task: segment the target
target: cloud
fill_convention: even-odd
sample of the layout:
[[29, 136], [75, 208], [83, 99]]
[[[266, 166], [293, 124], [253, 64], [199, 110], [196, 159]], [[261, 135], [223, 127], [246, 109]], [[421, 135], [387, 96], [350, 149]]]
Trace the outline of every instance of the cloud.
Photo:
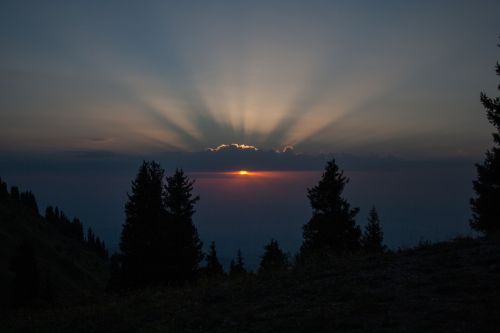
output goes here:
[[251, 145], [233, 143], [231, 144], [222, 144], [214, 148], [207, 148], [208, 151], [212, 152], [216, 152], [224, 150], [239, 150], [237, 149], [243, 150], [247, 150], [247, 149], [256, 151], [260, 150], [258, 148], [252, 145]]
[[67, 152], [28, 154], [24, 153], [2, 152], [0, 156], [0, 173], [8, 173], [20, 168], [36, 172], [40, 170], [79, 170], [89, 174], [109, 171], [113, 169], [120, 174], [128, 174], [131, 178], [135, 173], [142, 160], [156, 160], [165, 168], [168, 173], [177, 168], [182, 168], [188, 172], [224, 172], [238, 170], [263, 171], [321, 171], [328, 160], [335, 158], [341, 169], [350, 172], [382, 171], [387, 172], [418, 170], [444, 170], [459, 167], [471, 168], [474, 164], [475, 160], [471, 158], [453, 158], [412, 160], [389, 156], [377, 156], [357, 155], [341, 153], [335, 154], [307, 154], [294, 152], [292, 147], [286, 147], [281, 151], [257, 149], [257, 147], [238, 144], [226, 144], [217, 147], [195, 152], [168, 152], [140, 154], [125, 154], [99, 150], [65, 151]]

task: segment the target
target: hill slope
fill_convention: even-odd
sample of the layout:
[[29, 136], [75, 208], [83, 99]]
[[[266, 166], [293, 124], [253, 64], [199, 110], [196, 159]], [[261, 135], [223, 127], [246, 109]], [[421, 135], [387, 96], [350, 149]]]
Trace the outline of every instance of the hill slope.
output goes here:
[[18, 246], [26, 240], [33, 244], [40, 274], [40, 290], [44, 297], [56, 302], [61, 301], [81, 300], [103, 289], [108, 277], [108, 263], [76, 240], [62, 234], [55, 226], [31, 211], [21, 203], [8, 197], [3, 196], [0, 200], [0, 306], [7, 305], [11, 282], [13, 275], [9, 268], [9, 263]]
[[324, 262], [272, 277], [262, 278], [251, 276], [238, 280], [224, 280], [201, 283], [197, 286], [181, 289], [150, 290], [123, 297], [108, 297], [93, 305], [32, 312], [28, 318], [23, 312], [10, 323], [10, 330], [28, 332], [95, 332], [99, 331], [116, 332], [325, 332], [339, 331], [344, 332], [420, 332], [425, 331], [444, 332], [497, 332], [500, 322], [500, 246], [492, 241], [463, 239], [377, 256], [356, 256]]

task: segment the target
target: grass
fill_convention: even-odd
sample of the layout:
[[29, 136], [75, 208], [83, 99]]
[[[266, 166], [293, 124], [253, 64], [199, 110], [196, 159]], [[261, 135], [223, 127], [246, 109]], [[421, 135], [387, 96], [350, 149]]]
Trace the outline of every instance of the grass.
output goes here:
[[73, 306], [23, 310], [11, 316], [2, 332], [164, 332], [398, 332], [456, 332], [496, 332], [500, 322], [500, 247], [498, 243], [485, 240], [458, 239], [448, 242], [433, 244], [381, 255], [362, 255], [330, 259], [326, 262], [308, 265], [266, 278], [250, 275], [234, 280], [201, 281], [195, 285], [177, 289], [151, 289], [120, 296], [103, 295], [92, 304]]

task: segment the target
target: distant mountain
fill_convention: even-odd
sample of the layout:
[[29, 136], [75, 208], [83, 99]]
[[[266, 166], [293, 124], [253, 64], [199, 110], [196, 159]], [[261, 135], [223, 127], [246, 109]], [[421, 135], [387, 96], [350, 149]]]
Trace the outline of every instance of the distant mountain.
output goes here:
[[0, 181], [0, 306], [8, 305], [14, 274], [11, 270], [10, 263], [18, 247], [28, 241], [33, 247], [40, 279], [40, 302], [50, 301], [57, 303], [62, 302], [66, 303], [85, 300], [103, 291], [109, 276], [109, 265], [105, 257], [89, 245], [83, 237], [79, 239], [61, 229], [61, 225], [48, 220], [39, 214], [34, 195], [29, 192], [20, 192], [15, 186], [8, 192], [6, 183]]

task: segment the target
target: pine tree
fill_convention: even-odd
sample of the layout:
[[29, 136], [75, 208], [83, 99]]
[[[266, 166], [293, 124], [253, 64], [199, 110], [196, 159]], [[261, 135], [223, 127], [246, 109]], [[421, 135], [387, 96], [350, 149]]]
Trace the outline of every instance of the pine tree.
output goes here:
[[54, 221], [56, 224], [60, 221], [61, 217], [61, 215], [58, 207], [55, 207], [54, 212]]
[[106, 289], [107, 292], [116, 292], [127, 287], [128, 287], [125, 283], [126, 280], [123, 277], [123, 271], [122, 267], [123, 259], [121, 254], [114, 253], [110, 258], [110, 278], [107, 284]]
[[48, 206], [46, 209], [45, 214], [45, 218], [47, 221], [52, 223], [53, 222], [55, 218], [55, 214], [54, 209], [52, 206]]
[[164, 171], [157, 162], [143, 162], [136, 177], [132, 184], [132, 193], [128, 195], [128, 201], [126, 205], [126, 220], [121, 234], [120, 251], [122, 285], [130, 287], [165, 284], [180, 285], [195, 277], [199, 264], [203, 258], [202, 245], [192, 219], [195, 212], [194, 205], [200, 198], [192, 194], [194, 181], [189, 180], [182, 170], [178, 170], [164, 182]]
[[374, 205], [370, 211], [368, 219], [368, 223], [365, 228], [361, 241], [362, 247], [365, 252], [370, 253], [380, 253], [384, 252], [386, 248], [383, 244], [383, 232], [380, 226], [380, 222], [378, 214]]
[[10, 195], [13, 200], [18, 201], [20, 200], [20, 195], [19, 188], [16, 186], [12, 186], [11, 188]]
[[300, 257], [307, 256], [313, 254], [340, 254], [352, 252], [359, 250], [361, 231], [355, 222], [355, 217], [360, 210], [357, 208], [352, 208], [346, 199], [342, 198], [342, 193], [348, 180], [336, 164], [333, 158], [327, 164], [321, 179], [317, 185], [308, 190], [308, 196], [313, 211], [313, 215], [308, 223], [303, 226], [303, 236], [304, 240], [300, 250]]
[[87, 235], [86, 242], [88, 247], [90, 248], [94, 248], [95, 246], [96, 240], [95, 235], [91, 227], [89, 227], [87, 231]]
[[79, 242], [84, 243], [84, 235], [83, 226], [81, 222], [78, 218], [74, 218], [72, 222], [71, 223], [72, 229], [72, 233], [73, 237], [79, 241]]
[[20, 192], [20, 200], [22, 203], [24, 205], [37, 215], [39, 215], [39, 210], [38, 205], [36, 199], [34, 195], [31, 191]]
[[106, 260], [110, 259], [109, 258], [109, 253], [106, 247], [104, 240], [100, 240], [102, 241], [99, 244], [99, 253], [101, 257], [102, 258]]
[[287, 256], [282, 250], [279, 245], [277, 240], [273, 239], [265, 246], [264, 254], [261, 259], [259, 270], [260, 274], [287, 270], [289, 265]]
[[20, 246], [19, 246], [10, 261], [10, 268], [14, 275], [11, 288], [11, 300], [14, 305], [21, 305], [29, 303], [34, 298], [39, 295], [40, 279], [34, 248], [31, 242], [26, 241]]
[[200, 198], [192, 194], [194, 181], [191, 181], [184, 173], [182, 169], [176, 169], [174, 173], [171, 177], [166, 177], [166, 182], [164, 196], [164, 205], [168, 224], [163, 225], [165, 232], [161, 234], [167, 237], [163, 240], [166, 245], [165, 257], [167, 280], [171, 283], [182, 283], [193, 278], [198, 270], [199, 264], [203, 259], [202, 246], [203, 245], [199, 238], [196, 227], [193, 225], [192, 217], [195, 212], [194, 205]]
[[[491, 149], [486, 152], [486, 157], [483, 164], [476, 164], [478, 177], [473, 183], [473, 187], [476, 193], [476, 197], [471, 199], [471, 204], [473, 215], [470, 224], [472, 228], [487, 235], [500, 232], [500, 97], [490, 98], [485, 93], [481, 93], [480, 98], [482, 104], [486, 111], [489, 122], [496, 128], [496, 132], [493, 133], [494, 145]], [[500, 65], [497, 61], [496, 66], [496, 74], [500, 77]], [[500, 90], [500, 84], [497, 88]]]
[[122, 284], [128, 287], [135, 287], [158, 283], [160, 277], [157, 271], [160, 264], [157, 259], [158, 253], [157, 244], [157, 240], [160, 235], [159, 226], [165, 217], [162, 201], [163, 185], [163, 179], [164, 171], [157, 162], [145, 162], [144, 160], [135, 179], [132, 183], [132, 193], [128, 194], [128, 200], [125, 206], [126, 219], [121, 233], [120, 246], [121, 255], [120, 257], [123, 261], [121, 265], [123, 271], [121, 275], [123, 279]]
[[122, 278], [121, 284], [126, 287], [136, 287], [159, 283], [162, 278], [159, 268], [165, 262], [159, 259], [161, 248], [158, 243], [162, 243], [162, 233], [160, 229], [161, 224], [165, 222], [165, 213], [162, 201], [164, 170], [155, 162], [148, 162], [144, 161], [141, 166], [135, 179], [132, 183], [132, 191], [128, 196], [128, 200], [125, 206], [126, 220], [123, 226], [120, 242]]
[[215, 243], [213, 240], [210, 246], [209, 252], [206, 256], [206, 261], [207, 263], [205, 271], [206, 275], [210, 277], [216, 277], [224, 275], [224, 271], [222, 266], [219, 261], [216, 250]]
[[230, 267], [229, 276], [233, 278], [236, 277], [240, 277], [247, 273], [247, 272], [244, 266], [244, 262], [242, 254], [241, 249], [238, 249], [237, 253], [236, 260], [231, 260]]
[[2, 181], [1, 177], [0, 179], [0, 199], [4, 199], [9, 196], [8, 187], [6, 182]]

